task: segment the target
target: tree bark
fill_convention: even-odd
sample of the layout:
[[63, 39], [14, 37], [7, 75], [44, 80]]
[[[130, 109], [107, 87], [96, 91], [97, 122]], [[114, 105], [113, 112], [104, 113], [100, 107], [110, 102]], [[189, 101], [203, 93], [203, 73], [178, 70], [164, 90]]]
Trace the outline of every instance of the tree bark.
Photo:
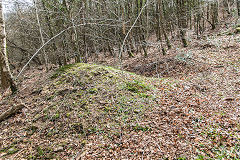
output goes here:
[[[43, 46], [45, 42], [43, 37], [43, 33], [39, 17], [39, 13], [37, 4], [36, 0], [34, 0], [35, 11], [36, 15], [37, 23], [39, 28], [39, 32], [42, 44]], [[45, 49], [43, 49], [44, 57], [45, 65], [47, 73], [48, 71], [48, 57], [45, 51]]]
[[240, 0], [237, 0], [237, 7], [238, 13], [238, 17], [240, 17]]
[[171, 49], [171, 45], [165, 29], [165, 25], [164, 27], [165, 23], [166, 25], [165, 20], [163, 16], [163, 4], [162, 0], [159, 0], [159, 8], [160, 12], [159, 10], [160, 23], [162, 30], [162, 32], [165, 38], [167, 46], [168, 46], [168, 49]]
[[6, 37], [5, 24], [3, 16], [2, 0], [0, 0], [0, 47], [1, 45], [0, 54], [0, 63], [1, 81], [1, 85], [4, 90], [10, 87], [12, 92], [13, 93], [17, 91], [17, 88], [10, 71], [10, 69], [7, 56], [6, 43]]
[[186, 17], [186, 0], [177, 0], [177, 4], [178, 6], [177, 10], [178, 16], [178, 23], [180, 31], [180, 36], [182, 41], [183, 47], [188, 47], [188, 45], [186, 37], [186, 33], [187, 25], [186, 20], [187, 22]]

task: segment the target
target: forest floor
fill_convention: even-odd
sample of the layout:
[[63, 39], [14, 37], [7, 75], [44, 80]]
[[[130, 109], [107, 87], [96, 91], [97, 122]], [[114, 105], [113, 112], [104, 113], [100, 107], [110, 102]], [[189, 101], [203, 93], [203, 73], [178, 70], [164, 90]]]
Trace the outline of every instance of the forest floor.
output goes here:
[[[0, 112], [4, 111], [14, 104], [24, 103], [26, 107], [23, 111], [0, 123], [0, 159], [114, 159], [240, 159], [240, 35], [232, 35], [225, 31], [206, 35], [199, 40], [192, 39], [189, 48], [174, 48], [168, 51], [168, 55], [162, 56], [156, 48], [148, 48], [149, 55], [146, 59], [140, 54], [133, 58], [125, 58], [122, 65], [127, 72], [104, 66], [85, 64], [78, 64], [66, 66], [57, 71], [46, 73], [42, 70], [35, 70], [27, 71], [22, 79], [19, 93], [13, 96], [6, 95], [1, 97], [1, 102]], [[117, 63], [113, 58], [103, 59], [105, 65], [113, 66]]]

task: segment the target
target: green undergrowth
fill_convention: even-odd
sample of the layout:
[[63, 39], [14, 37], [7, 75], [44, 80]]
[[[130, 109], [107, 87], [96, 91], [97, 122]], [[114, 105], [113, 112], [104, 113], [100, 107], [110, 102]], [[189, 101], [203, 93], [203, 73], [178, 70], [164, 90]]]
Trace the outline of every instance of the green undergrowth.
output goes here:
[[[53, 130], [50, 125], [51, 130], [47, 130], [47, 136], [56, 136], [62, 132], [66, 132], [83, 136], [91, 134], [101, 134], [107, 137], [114, 135], [119, 136], [124, 129], [136, 131], [142, 131], [147, 132], [152, 130], [149, 126], [142, 126], [138, 124], [143, 118], [147, 110], [151, 110], [151, 108], [159, 96], [156, 85], [152, 83], [152, 79], [137, 75], [132, 73], [119, 70], [109, 67], [91, 64], [87, 64], [79, 63], [80, 64], [67, 65], [57, 70], [51, 77], [51, 83], [44, 87], [42, 92], [45, 96], [46, 101], [50, 102], [49, 106], [43, 108], [41, 115], [36, 115], [35, 122], [41, 121], [45, 122], [58, 123]], [[161, 85], [160, 80], [159, 81], [158, 85]]]

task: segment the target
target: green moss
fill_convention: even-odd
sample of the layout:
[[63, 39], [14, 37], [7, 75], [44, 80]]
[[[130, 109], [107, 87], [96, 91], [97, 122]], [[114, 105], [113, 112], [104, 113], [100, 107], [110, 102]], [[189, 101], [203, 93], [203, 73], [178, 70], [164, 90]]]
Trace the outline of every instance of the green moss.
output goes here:
[[56, 79], [58, 77], [60, 77], [58, 76], [65, 72], [74, 67], [76, 65], [74, 64], [68, 64], [70, 65], [66, 65], [59, 68], [59, 69], [55, 72], [56, 73], [51, 76], [51, 79]]
[[44, 153], [43, 149], [39, 146], [38, 148], [37, 146], [37, 151], [39, 156], [43, 156], [44, 154]]
[[8, 149], [7, 154], [13, 154], [19, 151], [17, 148], [13, 147], [12, 147]]
[[43, 113], [47, 113], [49, 110], [49, 108], [47, 107], [43, 109]]
[[236, 30], [237, 33], [240, 33], [240, 27], [237, 27]]
[[31, 160], [36, 159], [37, 159], [36, 156], [32, 155], [28, 155], [27, 159]]
[[49, 129], [47, 132], [47, 136], [48, 136], [50, 137], [55, 135], [59, 132], [55, 129]]
[[90, 94], [93, 94], [98, 93], [98, 89], [96, 88], [91, 88], [89, 91]]
[[69, 113], [66, 113], [66, 117], [70, 118], [68, 117], [70, 117], [72, 113], [71, 112], [67, 112]]
[[152, 96], [148, 94], [144, 93], [139, 93], [137, 94], [141, 97], [139, 98], [151, 98]]
[[143, 92], [150, 89], [149, 88], [149, 87], [142, 83], [142, 82], [135, 80], [132, 82], [127, 82], [125, 88], [130, 91], [136, 93]]
[[49, 116], [46, 112], [43, 116], [43, 121], [47, 121], [45, 120], [49, 119]]
[[100, 66], [98, 67], [97, 67], [93, 69], [92, 69], [90, 73], [94, 76], [102, 76], [108, 74], [109, 72], [107, 69], [101, 66]]
[[110, 107], [106, 106], [105, 108], [104, 106], [104, 110], [107, 112], [111, 111], [112, 109], [112, 107]]
[[195, 160], [202, 160], [207, 159], [202, 155], [198, 155], [197, 159]]
[[64, 83], [64, 81], [60, 80], [56, 82], [55, 85], [60, 85]]
[[53, 115], [51, 119], [53, 121], [54, 121], [60, 118], [60, 114], [58, 113], [57, 113]]
[[136, 84], [129, 82], [126, 83], [126, 88], [127, 90], [132, 92], [137, 93], [139, 92], [139, 86], [136, 85]]
[[151, 128], [150, 128], [146, 126], [141, 126], [137, 124], [137, 125], [132, 127], [133, 130], [136, 131], [141, 131], [146, 132], [147, 131], [151, 131]]
[[47, 100], [51, 100], [56, 96], [53, 95], [51, 95], [46, 98]]
[[81, 143], [82, 146], [85, 146], [87, 144], [87, 140], [83, 140]]

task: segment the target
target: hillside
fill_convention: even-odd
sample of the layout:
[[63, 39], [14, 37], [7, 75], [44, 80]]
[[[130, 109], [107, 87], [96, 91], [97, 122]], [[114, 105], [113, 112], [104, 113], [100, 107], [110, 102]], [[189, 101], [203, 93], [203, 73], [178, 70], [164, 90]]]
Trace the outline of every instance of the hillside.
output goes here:
[[[102, 65], [80, 63], [66, 66], [47, 74], [41, 70], [28, 71], [21, 83], [21, 90], [14, 96], [2, 96], [1, 101], [1, 112], [13, 105], [23, 103], [27, 106], [19, 113], [1, 123], [0, 140], [0, 159], [7, 159], [127, 159], [236, 159], [240, 159], [240, 107], [240, 74], [239, 35], [235, 36], [225, 34], [212, 36], [212, 40], [195, 41], [188, 49], [172, 49], [170, 54], [162, 58], [158, 66], [159, 72], [156, 72], [156, 65], [152, 68], [147, 65], [137, 66], [142, 68], [134, 68], [134, 62], [141, 61], [137, 56], [130, 61], [124, 61], [125, 69], [136, 73], [127, 72]], [[154, 51], [148, 59], [147, 64], [154, 63]], [[169, 65], [167, 74], [162, 72]], [[109, 60], [106, 64], [112, 65], [113, 60]], [[155, 76], [155, 78], [142, 76]]]

